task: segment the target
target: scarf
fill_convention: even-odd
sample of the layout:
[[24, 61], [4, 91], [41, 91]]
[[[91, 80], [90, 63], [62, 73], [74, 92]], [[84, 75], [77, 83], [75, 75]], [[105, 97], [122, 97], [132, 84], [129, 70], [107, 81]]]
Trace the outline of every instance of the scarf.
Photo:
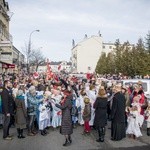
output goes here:
[[24, 96], [22, 95], [20, 95], [16, 97], [16, 99], [23, 100], [24, 100]]

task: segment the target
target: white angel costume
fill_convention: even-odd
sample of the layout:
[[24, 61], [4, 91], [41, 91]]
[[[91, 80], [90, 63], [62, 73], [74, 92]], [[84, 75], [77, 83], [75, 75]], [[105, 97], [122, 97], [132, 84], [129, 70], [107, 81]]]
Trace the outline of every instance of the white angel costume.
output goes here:
[[94, 103], [96, 99], [96, 91], [94, 90], [89, 90], [87, 91], [86, 92], [86, 93], [89, 99], [90, 99], [91, 107], [91, 119], [89, 123], [90, 126], [93, 126], [95, 114], [95, 109], [93, 107]]
[[60, 109], [54, 105], [57, 103], [59, 104], [61, 100], [61, 95], [57, 95], [57, 96], [54, 97], [54, 95], [51, 100], [53, 110], [52, 113], [52, 121], [51, 126], [54, 128], [61, 126], [61, 120], [62, 118], [61, 109]]
[[43, 130], [47, 127], [50, 126], [50, 109], [47, 107], [48, 103], [46, 102], [42, 102], [44, 103], [40, 104], [38, 110], [39, 108], [39, 130]]
[[84, 108], [85, 107], [84, 98], [81, 94], [78, 99], [77, 97], [77, 100], [75, 101], [78, 101], [79, 108], [78, 115], [78, 123], [81, 125], [85, 124], [84, 123], [83, 116], [82, 118], [83, 114]]
[[128, 126], [126, 132], [126, 134], [132, 134], [136, 136], [137, 137], [143, 136], [142, 135], [140, 128], [142, 126], [144, 119], [144, 118], [141, 114], [140, 116], [140, 112], [137, 110], [131, 111], [133, 110], [131, 110], [128, 117], [127, 122], [128, 120]]

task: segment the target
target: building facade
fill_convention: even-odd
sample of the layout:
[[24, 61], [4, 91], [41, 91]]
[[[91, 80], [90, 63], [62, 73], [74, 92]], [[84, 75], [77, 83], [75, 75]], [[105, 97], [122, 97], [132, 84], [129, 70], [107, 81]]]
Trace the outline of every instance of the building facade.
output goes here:
[[[64, 71], [68, 73], [71, 72], [71, 62], [63, 61], [59, 61], [61, 62], [50, 62], [50, 66], [52, 71], [53, 72], [57, 73], [61, 71]], [[43, 73], [41, 72], [46, 72], [47, 70], [47, 64], [46, 63], [44, 64], [39, 66], [37, 72], [41, 73], [39, 72]]]
[[102, 39], [101, 35], [97, 36], [91, 36], [89, 39], [88, 37], [84, 38], [84, 40], [80, 42], [71, 49], [72, 57], [71, 55], [72, 68], [72, 72], [75, 73], [91, 73], [95, 72], [95, 69], [98, 61], [102, 52], [105, 52], [107, 54], [112, 51], [115, 47], [115, 45], [111, 43], [103, 43], [103, 39]]
[[10, 16], [8, 15], [9, 13], [9, 7], [8, 2], [7, 2], [4, 0], [0, 0], [0, 73], [6, 72], [7, 73], [12, 73], [14, 71], [18, 71], [20, 65], [20, 61], [22, 63], [24, 63], [24, 57], [22, 60], [22, 56], [23, 54], [13, 46], [13, 40], [12, 36], [9, 32], [9, 28]]

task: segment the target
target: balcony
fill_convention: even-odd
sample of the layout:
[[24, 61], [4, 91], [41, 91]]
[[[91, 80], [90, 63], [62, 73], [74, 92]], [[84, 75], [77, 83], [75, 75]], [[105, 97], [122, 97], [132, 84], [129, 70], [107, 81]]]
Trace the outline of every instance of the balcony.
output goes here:
[[3, 42], [4, 41], [10, 41], [12, 43], [13, 42], [13, 38], [11, 34], [10, 35], [8, 31], [7, 33], [6, 29], [5, 32], [3, 29], [3, 32], [0, 28], [0, 36]]

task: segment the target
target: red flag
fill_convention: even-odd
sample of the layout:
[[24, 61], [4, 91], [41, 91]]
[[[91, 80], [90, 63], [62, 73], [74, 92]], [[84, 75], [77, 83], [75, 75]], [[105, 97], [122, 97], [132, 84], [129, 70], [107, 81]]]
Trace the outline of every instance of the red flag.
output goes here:
[[58, 67], [58, 71], [60, 71], [61, 67], [61, 63]]
[[39, 76], [38, 72], [34, 72], [33, 75], [33, 76], [36, 80]]
[[48, 80], [52, 78], [53, 76], [53, 72], [52, 72], [50, 64], [49, 59], [47, 59], [47, 70], [46, 79]]

